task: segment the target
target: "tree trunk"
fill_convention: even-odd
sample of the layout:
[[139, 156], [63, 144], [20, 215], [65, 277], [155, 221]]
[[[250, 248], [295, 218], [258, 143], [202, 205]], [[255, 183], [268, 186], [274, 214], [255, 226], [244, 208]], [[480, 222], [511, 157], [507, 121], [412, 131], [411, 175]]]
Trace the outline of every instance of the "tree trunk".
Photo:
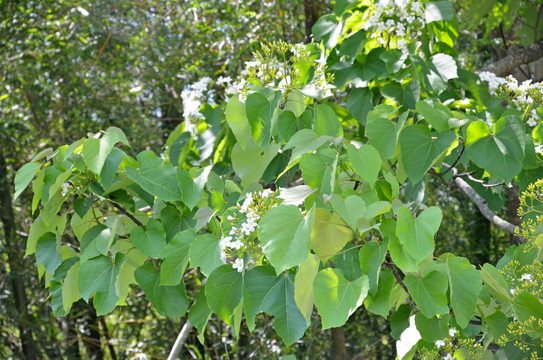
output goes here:
[[86, 303], [81, 300], [74, 304], [72, 312], [81, 314], [80, 318], [83, 323], [83, 333], [81, 337], [86, 350], [87, 356], [86, 358], [93, 360], [101, 360], [104, 358], [104, 354], [101, 341], [101, 336], [99, 330], [99, 322], [95, 310], [92, 305]]
[[9, 268], [15, 306], [19, 315], [17, 321], [21, 343], [22, 352], [26, 360], [30, 360], [37, 359], [37, 353], [30, 326], [31, 318], [27, 308], [28, 301], [27, 300], [22, 274], [24, 268], [22, 262], [19, 250], [21, 245], [17, 243], [16, 232], [16, 227], [12, 204], [10, 188], [12, 183], [8, 177], [7, 168], [1, 145], [0, 147], [0, 217], [3, 227], [5, 248], [8, 256]]
[[475, 219], [474, 218], [474, 223], [475, 223], [473, 232], [475, 244], [475, 257], [472, 261], [474, 265], [482, 265], [490, 261], [491, 230], [491, 224], [489, 220], [484, 217], [480, 211], [475, 211], [473, 215]]
[[79, 350], [78, 339], [78, 335], [76, 329], [75, 323], [71, 315], [61, 319], [61, 327], [64, 337], [64, 356], [68, 359], [78, 360], [82, 358]]
[[345, 336], [343, 327], [337, 327], [335, 328], [331, 328], [332, 342], [332, 360], [346, 360], [347, 358], [346, 350], [345, 345]]
[[304, 43], [311, 43], [312, 39], [312, 27], [317, 21], [319, 17], [319, 9], [320, 5], [317, 1], [311, 0], [304, 0], [305, 26], [305, 34]]
[[102, 329], [104, 336], [106, 339], [108, 349], [110, 354], [110, 358], [113, 360], [117, 360], [117, 356], [112, 342], [111, 339], [108, 328], [103, 316], [99, 318]]
[[[504, 189], [506, 193], [507, 209], [507, 213], [509, 222], [517, 226], [521, 226], [522, 220], [518, 214], [518, 209], [520, 205], [520, 188], [514, 183], [512, 183], [512, 187]], [[511, 235], [510, 240], [512, 244], [520, 244], [524, 241], [517, 236]]]

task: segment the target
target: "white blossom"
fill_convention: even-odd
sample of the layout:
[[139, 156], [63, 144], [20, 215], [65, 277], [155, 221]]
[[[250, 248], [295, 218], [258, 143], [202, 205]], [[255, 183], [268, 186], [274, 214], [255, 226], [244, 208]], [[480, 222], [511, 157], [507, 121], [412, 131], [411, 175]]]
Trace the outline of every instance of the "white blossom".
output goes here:
[[527, 281], [532, 282], [532, 275], [530, 274], [523, 274], [521, 277], [520, 281], [529, 280]]
[[228, 95], [232, 95], [240, 91], [244, 88], [246, 81], [243, 77], [239, 81], [231, 83], [225, 90], [225, 94]]
[[244, 244], [241, 240], [238, 239], [238, 240], [231, 242], [230, 241], [227, 245], [229, 248], [238, 250], [245, 245]]
[[266, 189], [261, 192], [260, 191], [260, 196], [264, 199], [268, 198], [273, 192], [273, 191], [269, 189]]
[[422, 7], [420, 3], [418, 1], [414, 1], [416, 2], [411, 3], [411, 9], [412, 11], [417, 13], [421, 11]]
[[449, 353], [448, 352], [444, 358], [444, 360], [454, 360], [454, 357]]
[[219, 76], [216, 83], [219, 85], [223, 84], [227, 84], [231, 83], [232, 79], [230, 76], [225, 77], [221, 76]]
[[62, 196], [66, 196], [67, 192], [68, 193], [70, 185], [68, 184], [70, 183], [64, 183], [62, 186], [62, 193], [61, 191]]
[[203, 77], [202, 79], [184, 88], [181, 93], [181, 97], [183, 102], [183, 116], [185, 120], [185, 125], [186, 131], [190, 132], [194, 137], [196, 134], [195, 126], [190, 126], [190, 120], [203, 118], [203, 115], [199, 113], [199, 110], [206, 98], [208, 102], [213, 103], [215, 102], [214, 97], [214, 91], [208, 91], [208, 87], [212, 79], [208, 77]]
[[247, 222], [243, 223], [242, 224], [241, 228], [241, 232], [248, 236], [253, 232], [256, 230], [256, 223], [248, 220]]
[[516, 294], [515, 293], [514, 289], [510, 289], [510, 294], [512, 295]]
[[305, 54], [306, 50], [306, 45], [302, 43], [299, 43], [292, 46], [291, 51], [294, 55], [296, 58], [300, 58], [301, 56]]
[[240, 212], [243, 213], [247, 212], [248, 208], [252, 205], [253, 200], [252, 195], [252, 193], [248, 193], [242, 205], [241, 204]]
[[438, 349], [445, 346], [446, 344], [444, 340], [437, 340], [436, 342], [435, 340], [435, 344]]
[[235, 269], [240, 273], [242, 272], [243, 268], [243, 259], [238, 259], [240, 258], [236, 259], [232, 265], [233, 269]]
[[450, 329], [449, 330], [449, 336], [454, 337], [457, 332], [457, 330], [453, 328], [452, 328]]
[[83, 16], [87, 17], [89, 14], [89, 12], [85, 9], [82, 7], [77, 7], [77, 11], [81, 13]]
[[222, 238], [219, 243], [220, 248], [222, 249], [226, 248], [232, 239], [231, 235], [226, 237]]
[[247, 61], [245, 62], [245, 66], [247, 69], [254, 68], [259, 68], [261, 64], [259, 61], [255, 60], [253, 61]]

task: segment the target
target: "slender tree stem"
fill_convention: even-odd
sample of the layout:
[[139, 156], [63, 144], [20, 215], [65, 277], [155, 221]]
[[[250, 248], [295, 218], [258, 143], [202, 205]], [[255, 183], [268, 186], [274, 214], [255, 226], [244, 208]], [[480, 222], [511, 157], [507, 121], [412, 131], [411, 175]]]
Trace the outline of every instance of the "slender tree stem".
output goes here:
[[117, 209], [122, 213], [132, 220], [137, 226], [141, 226], [144, 225], [131, 214], [119, 205], [114, 202], [110, 200], [108, 201]]
[[174, 360], [179, 359], [179, 355], [193, 326], [192, 325], [188, 319], [187, 319], [183, 327], [179, 333], [167, 359], [170, 360]]

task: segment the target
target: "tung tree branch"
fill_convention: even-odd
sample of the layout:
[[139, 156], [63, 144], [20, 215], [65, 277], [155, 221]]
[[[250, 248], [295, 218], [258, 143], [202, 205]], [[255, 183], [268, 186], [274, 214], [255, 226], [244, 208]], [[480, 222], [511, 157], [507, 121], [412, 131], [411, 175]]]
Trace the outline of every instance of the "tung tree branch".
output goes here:
[[510, 47], [507, 52], [507, 55], [501, 59], [484, 67], [482, 70], [492, 72], [498, 76], [504, 76], [510, 73], [512, 70], [521, 65], [533, 62], [543, 57], [543, 39], [542, 39], [533, 43], [526, 48], [515, 46], [517, 47]]
[[141, 226], [144, 225], [131, 214], [126, 210], [118, 204], [114, 202], [110, 199], [108, 199], [111, 204], [122, 213], [132, 220], [137, 226]]
[[168, 360], [175, 360], [179, 359], [179, 355], [184, 344], [185, 343], [192, 328], [193, 327], [189, 320], [187, 319], [174, 344], [167, 359]]
[[[494, 213], [489, 207], [487, 201], [478, 194], [458, 173], [457, 169], [445, 163], [442, 165], [453, 170], [453, 179], [458, 188], [464, 192], [476, 205], [485, 218], [489, 220], [493, 224], [499, 228], [511, 234], [516, 235], [515, 232], [517, 226], [501, 218]], [[518, 236], [523, 243], [527, 241], [522, 236]]]

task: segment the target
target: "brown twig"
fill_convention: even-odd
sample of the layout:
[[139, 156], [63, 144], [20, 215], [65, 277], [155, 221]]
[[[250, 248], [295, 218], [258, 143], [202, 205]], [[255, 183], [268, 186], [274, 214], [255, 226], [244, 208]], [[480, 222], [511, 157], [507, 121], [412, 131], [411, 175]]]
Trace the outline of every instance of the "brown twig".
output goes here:
[[392, 260], [391, 260], [389, 255], [387, 253], [387, 259], [385, 265], [385, 267], [389, 268], [392, 272], [396, 280], [409, 296], [411, 296], [408, 289], [400, 275], [398, 273], [396, 269], [393, 264]]
[[465, 146], [466, 145], [462, 144], [462, 149], [460, 153], [457, 158], [451, 166], [451, 167], [446, 170], [446, 171], [441, 174], [441, 176], [444, 176], [447, 172], [451, 171], [452, 168], [454, 168], [462, 156], [464, 152], [465, 148]]
[[123, 208], [118, 204], [114, 202], [110, 199], [108, 199], [111, 204], [122, 213], [132, 220], [137, 226], [141, 226], [144, 225], [131, 214]]

